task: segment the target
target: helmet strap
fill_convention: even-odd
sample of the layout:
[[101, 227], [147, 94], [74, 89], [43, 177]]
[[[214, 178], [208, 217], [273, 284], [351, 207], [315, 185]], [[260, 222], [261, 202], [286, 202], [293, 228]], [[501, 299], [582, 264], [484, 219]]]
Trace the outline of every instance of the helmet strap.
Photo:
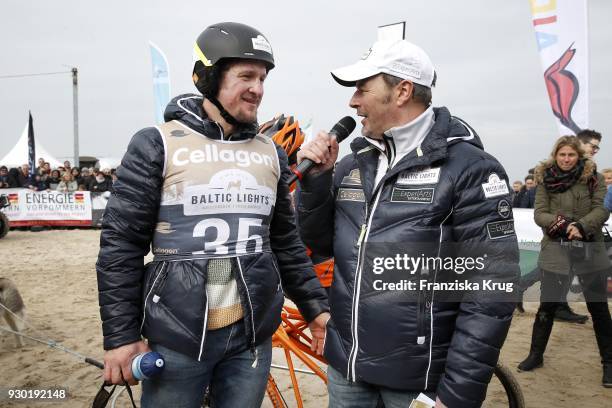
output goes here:
[[204, 95], [219, 111], [220, 114], [227, 123], [233, 126], [238, 127], [245, 124], [243, 124], [239, 122], [228, 112], [226, 110], [223, 106], [218, 100], [217, 98], [207, 94], [208, 95]]

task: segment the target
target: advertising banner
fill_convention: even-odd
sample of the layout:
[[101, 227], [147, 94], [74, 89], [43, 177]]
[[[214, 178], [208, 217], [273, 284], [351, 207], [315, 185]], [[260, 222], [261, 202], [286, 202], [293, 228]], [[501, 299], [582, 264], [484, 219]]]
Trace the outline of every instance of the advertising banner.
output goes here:
[[86, 191], [79, 191], [72, 193], [63, 193], [55, 191], [34, 191], [27, 189], [4, 189], [0, 192], [7, 196], [10, 205], [3, 210], [10, 222], [10, 227], [39, 225], [58, 226], [91, 226], [92, 220], [92, 208], [90, 192]]

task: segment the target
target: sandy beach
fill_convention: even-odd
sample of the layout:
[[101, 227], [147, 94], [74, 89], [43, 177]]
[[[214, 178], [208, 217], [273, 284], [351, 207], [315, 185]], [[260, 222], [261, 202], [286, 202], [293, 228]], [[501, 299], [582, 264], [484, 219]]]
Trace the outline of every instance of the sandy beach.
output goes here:
[[[103, 357], [101, 323], [99, 319], [95, 265], [98, 250], [99, 230], [52, 230], [43, 232], [11, 231], [0, 243], [0, 276], [11, 278], [17, 285], [26, 304], [28, 328], [23, 332], [34, 337], [53, 340], [78, 353], [99, 360]], [[601, 367], [591, 321], [583, 325], [556, 322], [545, 358], [545, 367], [530, 373], [517, 373], [515, 367], [527, 354], [530, 342], [531, 328], [537, 303], [526, 304], [526, 314], [516, 314], [500, 359], [512, 369], [521, 385], [528, 407], [547, 408], [579, 407], [588, 408], [612, 407], [612, 390], [601, 387]], [[31, 401], [16, 403], [0, 398], [0, 407], [89, 407], [102, 381], [101, 371], [71, 355], [31, 340], [25, 340], [25, 347], [16, 349], [14, 336], [0, 331], [0, 389], [45, 389], [60, 387], [68, 389], [68, 399], [55, 403]], [[312, 375], [299, 374], [300, 386], [306, 407], [327, 407], [326, 391], [322, 382]], [[295, 406], [288, 373], [274, 368], [272, 372], [289, 406]], [[485, 407], [502, 407], [500, 385], [492, 384]], [[274, 364], [286, 365], [281, 350], [275, 350]], [[128, 398], [121, 396], [117, 407], [130, 407]], [[586, 313], [586, 305], [577, 302], [573, 308], [580, 313]], [[267, 399], [263, 406], [271, 406]], [[3, 320], [0, 325], [7, 327]]]

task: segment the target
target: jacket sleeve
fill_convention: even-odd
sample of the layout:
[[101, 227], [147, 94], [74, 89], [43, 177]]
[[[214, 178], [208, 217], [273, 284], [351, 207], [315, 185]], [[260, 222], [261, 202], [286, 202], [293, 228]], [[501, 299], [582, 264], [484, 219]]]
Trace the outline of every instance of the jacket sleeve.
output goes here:
[[606, 196], [605, 194], [604, 206], [607, 210], [612, 211], [612, 185], [608, 186]]
[[306, 246], [315, 254], [325, 258], [333, 257], [334, 215], [335, 198], [334, 177], [334, 171], [330, 170], [315, 176], [306, 175], [300, 183], [296, 195], [298, 196], [297, 203], [299, 227], [301, 237]]
[[104, 349], [108, 350], [140, 340], [141, 298], [141, 288], [144, 269], [144, 257], [149, 251], [158, 211], [161, 194], [164, 160], [164, 149], [160, 134], [156, 128], [147, 128], [136, 133], [132, 139], [117, 171], [117, 180], [104, 212], [100, 242], [100, 250], [96, 266], [97, 272], [100, 310], [104, 340]]
[[[509, 328], [516, 302], [512, 293], [481, 290], [475, 293], [466, 292], [460, 304], [454, 332], [448, 352], [445, 372], [438, 386], [437, 394], [441, 401], [449, 407], [480, 407], [486, 396], [486, 392]], [[486, 156], [470, 160], [470, 168], [456, 173], [457, 179], [454, 184], [454, 200], [451, 220], [452, 240], [459, 247], [455, 250], [473, 256], [484, 256], [484, 268], [470, 279], [481, 284], [486, 279], [501, 283], [510, 283], [516, 291], [520, 273], [518, 262], [518, 246], [511, 214], [498, 210], [502, 201], [511, 202], [510, 194], [486, 198], [482, 186], [493, 172], [507, 184], [507, 176], [501, 165], [492, 157]], [[499, 231], [506, 231], [501, 236]]]
[[547, 228], [556, 220], [557, 214], [553, 214], [551, 211], [550, 202], [550, 196], [545, 188], [541, 183], [536, 188], [536, 196], [534, 208], [534, 219], [537, 225], [545, 229]]
[[603, 224], [608, 220], [610, 213], [604, 206], [604, 198], [606, 194], [606, 190], [605, 181], [602, 175], [598, 173], [597, 178], [597, 186], [591, 198], [591, 208], [590, 212], [576, 222], [580, 223], [587, 235], [591, 235], [601, 230]]
[[327, 300], [327, 296], [318, 279], [297, 230], [293, 208], [290, 197], [288, 182], [291, 175], [285, 151], [277, 145], [277, 150], [279, 158], [281, 173], [277, 188], [277, 197], [273, 216], [270, 227], [270, 239], [271, 247], [278, 261], [284, 289], [287, 295], [297, 306], [308, 323], [321, 313], [329, 310]]

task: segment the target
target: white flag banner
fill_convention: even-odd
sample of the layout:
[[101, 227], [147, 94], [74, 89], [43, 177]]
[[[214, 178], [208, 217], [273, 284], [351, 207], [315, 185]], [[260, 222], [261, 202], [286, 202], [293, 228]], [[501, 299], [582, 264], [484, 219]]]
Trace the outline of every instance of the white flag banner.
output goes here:
[[560, 135], [574, 134], [589, 126], [589, 74], [587, 0], [530, 0], [531, 8], [538, 49], [540, 54], [546, 87], [550, 99], [551, 107], [558, 124]]

